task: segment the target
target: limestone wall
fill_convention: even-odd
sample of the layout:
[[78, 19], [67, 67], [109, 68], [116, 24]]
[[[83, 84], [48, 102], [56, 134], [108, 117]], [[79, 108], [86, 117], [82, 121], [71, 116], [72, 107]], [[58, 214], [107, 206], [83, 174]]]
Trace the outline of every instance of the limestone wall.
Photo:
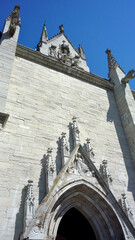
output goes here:
[[121, 193], [126, 192], [128, 200], [133, 213], [135, 208], [133, 193], [135, 197], [135, 177], [134, 170], [129, 150], [120, 119], [113, 93], [112, 91], [97, 87], [89, 83], [77, 79], [18, 57], [15, 59], [9, 87], [7, 102], [5, 112], [11, 114], [5, 128], [1, 130], [0, 145], [0, 153], [1, 174], [0, 185], [1, 189], [0, 208], [0, 218], [2, 222], [0, 232], [0, 239], [11, 240], [18, 240], [19, 233], [22, 232], [23, 222], [23, 210], [25, 194], [26, 194], [25, 187], [29, 179], [34, 180], [35, 209], [43, 198], [45, 194], [45, 172], [44, 168], [45, 156], [48, 147], [53, 147], [53, 158], [56, 159], [57, 171], [59, 172], [61, 166], [60, 149], [60, 139], [62, 131], [67, 133], [71, 152], [73, 148], [71, 132], [71, 123], [73, 115], [77, 117], [80, 131], [80, 135], [82, 146], [86, 142], [86, 138], [89, 137], [95, 154], [95, 165], [99, 168], [103, 159], [108, 160], [108, 167], [113, 180], [113, 185], [114, 193], [117, 199], [121, 198]]

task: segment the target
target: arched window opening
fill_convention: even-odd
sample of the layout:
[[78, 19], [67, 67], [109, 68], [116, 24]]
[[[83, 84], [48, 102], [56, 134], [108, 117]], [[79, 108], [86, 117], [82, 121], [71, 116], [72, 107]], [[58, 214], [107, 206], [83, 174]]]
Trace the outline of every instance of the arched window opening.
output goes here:
[[56, 240], [85, 240], [83, 239], [92, 240], [96, 240], [96, 238], [93, 230], [87, 219], [76, 209], [75, 208], [71, 208], [71, 209], [67, 211], [65, 215], [63, 217], [59, 225], [59, 228], [58, 228]]

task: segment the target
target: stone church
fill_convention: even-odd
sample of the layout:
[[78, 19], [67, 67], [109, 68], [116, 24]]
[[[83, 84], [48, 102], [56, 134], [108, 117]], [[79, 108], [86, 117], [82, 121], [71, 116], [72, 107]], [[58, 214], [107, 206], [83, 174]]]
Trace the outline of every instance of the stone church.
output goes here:
[[6, 20], [0, 38], [0, 171], [0, 240], [7, 240], [109, 240], [135, 240], [135, 106], [135, 92], [131, 90], [128, 83], [135, 76], [133, 68], [126, 74], [108, 48], [106, 51], [108, 64], [108, 80], [91, 73], [87, 64], [86, 57], [82, 46], [75, 48], [66, 35], [63, 24], [59, 28], [58, 32], [53, 38], [48, 38], [46, 26], [44, 24], [39, 43], [36, 50], [28, 48], [17, 43], [21, 26], [20, 17], [20, 8], [17, 4]]

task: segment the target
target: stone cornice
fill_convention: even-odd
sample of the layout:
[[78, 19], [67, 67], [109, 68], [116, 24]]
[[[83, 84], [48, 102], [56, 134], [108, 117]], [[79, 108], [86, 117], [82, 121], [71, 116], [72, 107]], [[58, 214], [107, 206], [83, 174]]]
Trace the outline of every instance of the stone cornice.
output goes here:
[[16, 56], [21, 57], [23, 58], [48, 67], [66, 74], [80, 79], [84, 81], [90, 82], [90, 83], [103, 88], [113, 90], [114, 86], [109, 80], [103, 78], [92, 73], [87, 72], [83, 70], [74, 68], [66, 65], [60, 62], [55, 60], [50, 57], [44, 55], [39, 52], [35, 51], [31, 49], [18, 44], [16, 50]]

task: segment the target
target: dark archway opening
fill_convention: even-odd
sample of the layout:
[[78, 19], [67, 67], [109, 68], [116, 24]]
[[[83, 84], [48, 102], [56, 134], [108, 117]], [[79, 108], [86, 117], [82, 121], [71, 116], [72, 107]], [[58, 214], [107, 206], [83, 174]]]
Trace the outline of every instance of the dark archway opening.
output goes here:
[[76, 209], [75, 208], [71, 208], [70, 210], [66, 212], [66, 213], [63, 217], [59, 225], [59, 228], [58, 228], [56, 240], [92, 240], [96, 240], [96, 238], [93, 230], [87, 219]]

